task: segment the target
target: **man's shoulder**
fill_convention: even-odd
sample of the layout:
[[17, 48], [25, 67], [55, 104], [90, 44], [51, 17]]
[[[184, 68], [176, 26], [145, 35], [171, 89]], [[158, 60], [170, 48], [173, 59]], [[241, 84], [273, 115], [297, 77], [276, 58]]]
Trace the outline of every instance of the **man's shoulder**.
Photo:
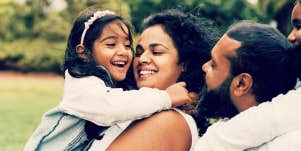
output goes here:
[[301, 146], [301, 127], [300, 129], [294, 130], [277, 137], [276, 137], [272, 140], [259, 146], [248, 150], [249, 151], [284, 151], [282, 150], [289, 151], [295, 151], [300, 150]]

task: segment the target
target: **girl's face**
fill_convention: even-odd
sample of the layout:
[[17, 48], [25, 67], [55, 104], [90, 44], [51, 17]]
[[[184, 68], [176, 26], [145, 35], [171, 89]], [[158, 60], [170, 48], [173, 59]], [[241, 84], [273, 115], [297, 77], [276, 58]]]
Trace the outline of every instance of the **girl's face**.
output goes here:
[[105, 26], [102, 32], [102, 33], [98, 39], [96, 39], [93, 45], [93, 50], [94, 58], [98, 64], [104, 66], [108, 71], [113, 79], [117, 81], [121, 81], [125, 79], [126, 75], [131, 63], [133, 57], [129, 38], [129, 33], [128, 29], [125, 24], [124, 24], [120, 21], [113, 21]]
[[165, 89], [169, 86], [177, 82], [183, 68], [182, 65], [178, 65], [178, 54], [177, 50], [174, 45], [172, 40], [168, 34], [166, 33], [161, 25], [154, 25], [144, 30], [139, 39], [138, 44], [136, 48], [136, 56], [133, 62], [134, 72], [135, 80], [136, 78], [138, 88], [144, 87], [148, 87], [161, 89]]
[[295, 44], [296, 44], [296, 45], [301, 43], [301, 4], [299, 3], [297, 3], [294, 8], [292, 14], [291, 19], [293, 26], [293, 28], [291, 32], [288, 37], [288, 41], [289, 40]]

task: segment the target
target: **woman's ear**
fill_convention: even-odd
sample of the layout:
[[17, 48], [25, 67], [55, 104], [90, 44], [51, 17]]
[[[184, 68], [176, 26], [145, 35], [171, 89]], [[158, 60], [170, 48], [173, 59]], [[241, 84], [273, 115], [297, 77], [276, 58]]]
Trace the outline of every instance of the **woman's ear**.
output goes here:
[[234, 77], [233, 82], [232, 80], [233, 87], [233, 91], [235, 96], [241, 96], [251, 92], [253, 84], [253, 80], [252, 76], [248, 73], [242, 73]]
[[185, 72], [186, 70], [186, 64], [182, 63], [180, 64], [181, 72]]
[[81, 58], [84, 60], [87, 60], [89, 58], [87, 52], [84, 47], [83, 45], [79, 44], [76, 46], [76, 54]]

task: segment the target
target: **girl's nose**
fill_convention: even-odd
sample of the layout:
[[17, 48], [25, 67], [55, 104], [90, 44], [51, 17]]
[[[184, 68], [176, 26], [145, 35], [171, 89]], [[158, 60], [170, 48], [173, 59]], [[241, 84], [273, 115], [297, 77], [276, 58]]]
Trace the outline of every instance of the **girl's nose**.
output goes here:
[[288, 40], [293, 43], [296, 41], [296, 35], [295, 37], [296, 32], [294, 28], [288, 36]]

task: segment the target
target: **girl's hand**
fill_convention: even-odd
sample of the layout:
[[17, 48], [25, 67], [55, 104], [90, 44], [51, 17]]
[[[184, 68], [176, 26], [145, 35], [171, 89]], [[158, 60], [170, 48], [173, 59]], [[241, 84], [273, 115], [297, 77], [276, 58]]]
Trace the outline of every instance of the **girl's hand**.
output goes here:
[[188, 92], [188, 90], [184, 87], [186, 87], [186, 83], [184, 82], [179, 82], [177, 83], [172, 85], [167, 88], [166, 90], [170, 97], [172, 102], [172, 106], [175, 107], [177, 107], [186, 104], [190, 104], [196, 100], [197, 98], [197, 94], [192, 92]]

